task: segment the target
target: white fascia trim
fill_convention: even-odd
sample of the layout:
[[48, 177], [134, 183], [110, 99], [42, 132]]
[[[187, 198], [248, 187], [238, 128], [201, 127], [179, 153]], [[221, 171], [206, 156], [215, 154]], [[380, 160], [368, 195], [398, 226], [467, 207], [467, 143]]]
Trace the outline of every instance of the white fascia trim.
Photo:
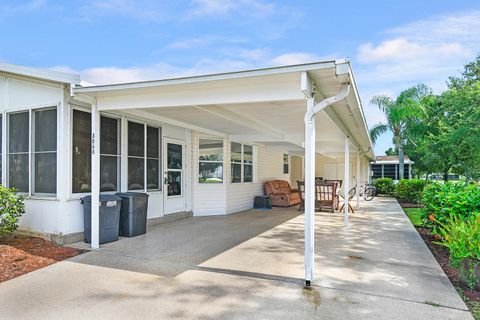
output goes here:
[[335, 61], [326, 61], [320, 62], [303, 64], [287, 66], [256, 69], [239, 71], [196, 76], [176, 78], [157, 80], [139, 82], [125, 83], [109, 85], [103, 85], [87, 87], [82, 87], [74, 88], [74, 93], [92, 93], [106, 91], [112, 91], [130, 89], [148, 88], [151, 87], [173, 85], [197, 83], [210, 81], [234, 79], [249, 77], [270, 75], [286, 73], [307, 71], [320, 69], [331, 68], [335, 68]]
[[73, 84], [71, 85], [80, 84], [80, 77], [79, 75], [63, 72], [46, 69], [36, 68], [23, 66], [12, 64], [0, 62], [0, 71], [39, 79], [47, 80], [55, 82]]

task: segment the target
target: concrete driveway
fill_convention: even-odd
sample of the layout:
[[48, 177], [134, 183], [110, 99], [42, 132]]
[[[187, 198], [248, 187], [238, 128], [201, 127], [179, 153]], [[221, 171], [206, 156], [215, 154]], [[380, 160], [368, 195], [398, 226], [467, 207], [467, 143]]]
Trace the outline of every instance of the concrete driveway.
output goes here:
[[342, 215], [336, 214], [316, 214], [316, 281], [311, 291], [302, 288], [303, 268], [303, 218], [295, 208], [266, 211], [253, 210], [224, 217], [191, 218], [156, 226], [150, 229], [147, 235], [103, 245], [99, 250], [90, 252], [0, 284], [0, 318], [7, 319], [297, 319], [473, 319], [467, 308], [395, 200], [377, 197], [372, 203], [362, 203], [362, 209], [351, 217], [349, 229], [344, 228]]

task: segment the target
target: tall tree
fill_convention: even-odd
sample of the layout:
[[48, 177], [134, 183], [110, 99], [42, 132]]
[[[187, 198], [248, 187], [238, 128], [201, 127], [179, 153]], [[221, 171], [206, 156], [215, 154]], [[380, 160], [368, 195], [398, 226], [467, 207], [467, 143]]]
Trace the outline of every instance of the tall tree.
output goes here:
[[401, 92], [399, 96], [395, 99], [389, 97], [384, 95], [376, 96], [372, 98], [370, 103], [378, 107], [385, 115], [387, 122], [383, 123], [379, 123], [373, 126], [370, 131], [372, 141], [375, 143], [380, 136], [388, 131], [392, 132], [393, 136], [393, 143], [398, 151], [399, 159], [399, 178], [404, 179], [404, 146], [407, 140], [410, 139], [407, 124], [411, 119], [418, 118], [422, 118], [424, 113], [421, 102], [423, 98], [431, 94], [431, 89], [421, 83], [419, 85], [412, 87]]

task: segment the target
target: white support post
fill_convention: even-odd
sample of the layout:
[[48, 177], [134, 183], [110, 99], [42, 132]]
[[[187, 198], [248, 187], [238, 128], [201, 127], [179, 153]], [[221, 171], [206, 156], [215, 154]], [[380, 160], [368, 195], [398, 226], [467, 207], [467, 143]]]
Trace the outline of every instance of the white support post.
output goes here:
[[412, 179], [412, 173], [411, 168], [412, 164], [410, 164], [412, 163], [408, 164], [409, 171], [408, 169], [409, 175], [409, 179]]
[[350, 186], [350, 165], [349, 144], [349, 140], [348, 136], [345, 140], [345, 171], [344, 178], [345, 176], [344, 183], [344, 226], [348, 228], [348, 207], [349, 203], [348, 198], [348, 193]]
[[[305, 210], [305, 279], [308, 285], [313, 280], [314, 268], [314, 241], [315, 197], [315, 127], [315, 120], [314, 118], [309, 121], [305, 121], [305, 200], [304, 208]], [[314, 108], [314, 98], [307, 98], [307, 112]]]
[[91, 248], [95, 249], [99, 248], [99, 209], [100, 201], [99, 203], [100, 187], [100, 115], [98, 110], [96, 101], [93, 102], [91, 113], [91, 129], [92, 133], [91, 142]]
[[358, 151], [357, 154], [356, 176], [356, 209], [359, 209], [360, 205], [360, 173], [361, 175], [360, 168], [360, 151]]

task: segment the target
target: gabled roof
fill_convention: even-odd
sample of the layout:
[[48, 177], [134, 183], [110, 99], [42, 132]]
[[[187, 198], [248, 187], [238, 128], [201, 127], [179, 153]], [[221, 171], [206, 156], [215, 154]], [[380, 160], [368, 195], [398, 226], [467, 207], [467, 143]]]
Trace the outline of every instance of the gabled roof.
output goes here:
[[25, 76], [38, 79], [50, 81], [58, 83], [76, 84], [80, 84], [80, 77], [78, 74], [74, 74], [58, 71], [47, 69], [29, 67], [12, 64], [8, 63], [0, 62], [0, 72], [3, 72], [12, 74]]

